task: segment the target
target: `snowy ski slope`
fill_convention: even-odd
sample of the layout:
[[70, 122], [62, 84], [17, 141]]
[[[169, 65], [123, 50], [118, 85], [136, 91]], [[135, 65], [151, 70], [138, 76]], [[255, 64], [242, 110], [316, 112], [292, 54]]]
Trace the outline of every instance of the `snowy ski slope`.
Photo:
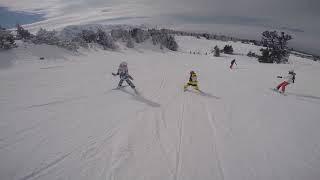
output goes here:
[[[123, 49], [116, 52], [98, 50], [82, 51], [75, 55], [58, 48], [42, 45], [22, 47], [6, 52], [0, 52], [1, 61], [0, 80], [0, 180], [31, 180], [35, 179], [54, 180], [63, 179], [90, 180], [197, 180], [318, 180], [320, 176], [320, 87], [318, 77], [320, 77], [320, 64], [315, 62], [292, 56], [288, 65], [260, 64], [254, 59], [244, 56], [249, 51], [258, 52], [259, 48], [251, 45], [231, 42], [237, 55], [224, 55], [218, 58], [203, 54], [218, 44], [221, 49], [225, 42], [211, 41], [189, 37], [176, 37], [180, 47], [179, 52], [165, 52], [150, 48]], [[129, 87], [122, 90], [112, 90], [118, 84], [118, 79], [112, 76], [121, 61], [128, 61], [129, 70], [141, 95], [137, 97]], [[274, 88], [282, 80], [275, 77], [279, 75], [286, 75], [288, 71], [294, 68], [297, 74], [296, 83], [288, 87], [286, 96], [273, 92], [270, 88]], [[197, 72], [200, 89], [208, 94], [202, 95], [192, 91], [183, 92], [183, 85], [187, 82], [190, 69]], [[234, 70], [228, 69], [230, 61], [235, 58], [238, 65]], [[201, 51], [202, 55], [189, 54], [190, 51]], [[38, 60], [43, 55], [46, 60]]]

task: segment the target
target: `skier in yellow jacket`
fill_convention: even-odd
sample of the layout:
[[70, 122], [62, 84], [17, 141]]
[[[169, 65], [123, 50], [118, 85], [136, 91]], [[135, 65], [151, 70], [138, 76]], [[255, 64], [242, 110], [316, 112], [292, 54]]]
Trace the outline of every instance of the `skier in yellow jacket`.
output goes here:
[[188, 87], [188, 86], [192, 86], [195, 90], [200, 91], [198, 85], [197, 76], [195, 72], [193, 71], [191, 71], [190, 74], [189, 81], [184, 87], [184, 91], [186, 91]]

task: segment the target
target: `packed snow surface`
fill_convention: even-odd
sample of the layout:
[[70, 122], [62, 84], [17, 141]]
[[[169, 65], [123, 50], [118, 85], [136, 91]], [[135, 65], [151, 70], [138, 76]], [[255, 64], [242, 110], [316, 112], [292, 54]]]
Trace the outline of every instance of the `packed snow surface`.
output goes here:
[[[249, 51], [258, 52], [259, 47], [240, 43], [212, 41], [190, 37], [176, 37], [180, 47], [179, 52], [160, 51], [155, 48], [145, 48], [137, 46], [133, 49], [122, 49], [118, 51], [105, 51], [97, 49], [83, 50], [76, 54], [51, 46], [39, 45], [26, 45], [0, 54], [0, 180], [29, 180], [33, 179], [56, 180], [60, 179], [89, 180], [211, 180], [318, 180], [320, 176], [320, 87], [318, 77], [320, 77], [320, 63], [293, 56], [290, 57], [290, 64], [259, 64], [256, 59], [245, 56]], [[129, 71], [139, 92], [139, 96], [129, 87], [114, 91], [119, 79], [111, 75], [122, 61], [128, 61]], [[286, 75], [292, 68], [297, 74], [296, 83], [289, 85], [285, 96], [271, 90], [281, 81], [277, 76]], [[200, 94], [192, 90], [183, 92], [183, 85], [187, 82], [190, 69], [197, 73], [200, 88], [206, 94]], [[223, 54], [219, 57], [204, 54], [217, 45], [221, 48], [226, 44], [232, 44], [236, 55], [227, 55]], [[231, 59], [237, 59], [237, 66], [231, 71], [229, 67]], [[189, 52], [200, 51], [200, 55]], [[45, 56], [45, 60], [38, 59]]]

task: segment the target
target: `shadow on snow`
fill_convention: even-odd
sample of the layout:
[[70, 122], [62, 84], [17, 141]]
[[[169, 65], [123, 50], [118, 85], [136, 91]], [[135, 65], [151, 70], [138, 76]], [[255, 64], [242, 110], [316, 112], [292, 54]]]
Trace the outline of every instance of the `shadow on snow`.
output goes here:
[[119, 89], [119, 90], [132, 96], [133, 99], [137, 101], [141, 102], [149, 106], [154, 107], [158, 107], [162, 106], [160, 104], [147, 99], [141, 95], [141, 94], [137, 92], [135, 93], [129, 91], [123, 88]]
[[222, 98], [212, 95], [212, 94], [201, 91], [197, 92], [190, 90], [185, 90], [187, 91], [201, 96], [211, 98], [217, 99], [221, 99]]
[[315, 100], [320, 100], [320, 97], [314, 96], [312, 95], [302, 94], [289, 92], [286, 94], [291, 95], [293, 95], [297, 97], [307, 98]]

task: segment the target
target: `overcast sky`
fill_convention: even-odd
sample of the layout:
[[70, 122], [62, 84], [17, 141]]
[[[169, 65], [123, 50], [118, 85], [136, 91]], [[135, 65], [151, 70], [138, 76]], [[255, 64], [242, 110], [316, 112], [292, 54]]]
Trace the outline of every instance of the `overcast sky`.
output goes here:
[[[194, 24], [194, 26], [201, 24], [202, 28], [209, 31], [213, 27], [230, 32], [234, 31], [237, 26], [245, 26], [252, 27], [253, 33], [255, 28], [284, 28], [281, 30], [292, 30], [295, 35], [299, 36], [295, 43], [305, 43], [319, 46], [320, 36], [317, 32], [320, 32], [320, 0], [0, 0], [0, 6], [8, 7], [13, 10], [18, 10], [31, 11], [45, 13], [48, 18], [57, 21], [53, 23], [58, 24], [59, 18], [68, 19], [69, 15], [72, 14], [74, 22], [95, 21], [121, 17], [125, 18], [144, 17], [149, 18], [149, 22], [164, 24], [166, 23], [175, 24], [180, 27], [184, 27], [180, 24]], [[83, 19], [77, 19], [76, 15], [80, 15]], [[240, 33], [238, 34], [248, 33], [249, 31]], [[102, 10], [103, 14], [99, 14]]]

